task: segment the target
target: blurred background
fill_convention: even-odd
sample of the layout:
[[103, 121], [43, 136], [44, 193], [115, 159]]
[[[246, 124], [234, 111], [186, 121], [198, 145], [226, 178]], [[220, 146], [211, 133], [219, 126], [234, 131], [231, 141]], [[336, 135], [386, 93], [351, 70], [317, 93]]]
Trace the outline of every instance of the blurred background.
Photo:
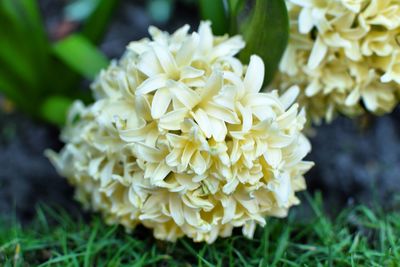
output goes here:
[[[65, 111], [71, 102], [78, 98], [90, 103], [89, 84], [99, 70], [107, 65], [110, 59], [119, 58], [129, 42], [148, 36], [147, 30], [150, 24], [170, 32], [187, 23], [197, 29], [201, 14], [198, 0], [78, 0], [74, 1], [60, 0], [1, 0], [0, 5], [0, 215], [14, 212], [24, 222], [29, 222], [35, 214], [35, 207], [38, 202], [62, 206], [72, 213], [79, 213], [79, 207], [72, 199], [73, 190], [55, 171], [43, 154], [45, 148], [60, 149], [62, 145], [58, 140], [59, 127], [63, 122]], [[340, 117], [331, 124], [316, 127], [309, 135], [314, 149], [308, 158], [317, 164], [307, 176], [308, 186], [311, 192], [318, 190], [322, 191], [327, 209], [332, 215], [346, 206], [358, 203], [370, 204], [377, 203], [388, 209], [400, 201], [395, 199], [395, 193], [400, 191], [400, 110], [396, 109], [392, 114], [377, 118], [365, 116], [352, 120]]]

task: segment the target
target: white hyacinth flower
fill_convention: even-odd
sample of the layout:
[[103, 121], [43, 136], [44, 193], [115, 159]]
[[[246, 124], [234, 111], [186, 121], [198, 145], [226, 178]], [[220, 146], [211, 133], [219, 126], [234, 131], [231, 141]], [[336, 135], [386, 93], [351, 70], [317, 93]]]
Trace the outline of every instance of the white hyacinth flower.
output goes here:
[[119, 62], [113, 62], [107, 70], [102, 71], [92, 87], [97, 101], [86, 108], [78, 101], [72, 108], [62, 138], [66, 144], [60, 153], [46, 152], [58, 170], [76, 187], [76, 196], [84, 205], [102, 213], [108, 223], [119, 223], [132, 230], [139, 223], [153, 229], [156, 238], [172, 241], [185, 235], [196, 241], [212, 242], [219, 236], [230, 236], [234, 227], [242, 227], [245, 236], [252, 237], [256, 225], [264, 225], [266, 216], [285, 216], [291, 206], [300, 203], [294, 193], [305, 188], [303, 175], [313, 164], [302, 160], [310, 150], [310, 144], [301, 132], [305, 123], [305, 114], [293, 103], [300, 90], [295, 86], [281, 98], [277, 92], [260, 93], [264, 77], [264, 62], [257, 56], [252, 56], [248, 67], [233, 56], [245, 45], [241, 37], [213, 37], [209, 22], [202, 22], [198, 32], [189, 33], [187, 25], [170, 35], [151, 26], [150, 31], [153, 40], [146, 39], [130, 43], [125, 54]]
[[378, 114], [390, 112], [399, 101], [400, 83], [400, 0], [286, 0], [289, 11], [291, 26], [290, 41], [280, 65], [280, 72], [274, 85], [283, 92], [293, 85], [299, 85], [301, 89], [299, 103], [307, 108], [307, 114], [317, 122], [324, 118], [330, 122], [337, 111], [350, 116], [366, 112]]

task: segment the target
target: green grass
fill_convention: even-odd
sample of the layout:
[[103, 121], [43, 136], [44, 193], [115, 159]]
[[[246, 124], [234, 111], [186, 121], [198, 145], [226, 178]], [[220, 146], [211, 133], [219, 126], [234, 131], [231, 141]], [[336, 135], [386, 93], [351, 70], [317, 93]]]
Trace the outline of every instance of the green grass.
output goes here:
[[258, 228], [254, 240], [248, 240], [236, 232], [232, 238], [220, 239], [214, 244], [210, 245], [194, 243], [187, 239], [182, 239], [175, 243], [157, 241], [152, 236], [151, 231], [141, 227], [128, 235], [121, 227], [104, 225], [97, 214], [87, 221], [81, 218], [73, 218], [65, 212], [59, 209], [42, 208], [38, 209], [37, 217], [31, 225], [22, 227], [15, 223], [8, 227], [4, 220], [0, 225], [0, 266], [7, 266], [400, 266], [400, 210], [383, 212], [380, 208], [372, 209], [362, 206], [356, 206], [343, 211], [332, 220], [323, 212], [321, 197], [317, 194], [313, 199], [305, 194], [305, 206], [312, 207], [308, 212], [298, 208], [292, 210], [288, 219], [271, 219], [265, 228]]

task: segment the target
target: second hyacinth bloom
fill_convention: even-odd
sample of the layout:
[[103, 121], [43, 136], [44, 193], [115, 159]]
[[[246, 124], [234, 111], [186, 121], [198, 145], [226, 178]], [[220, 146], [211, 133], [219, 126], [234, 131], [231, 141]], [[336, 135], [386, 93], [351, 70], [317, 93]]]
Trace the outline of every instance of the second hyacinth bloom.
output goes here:
[[291, 29], [290, 41], [280, 65], [280, 73], [275, 85], [284, 91], [289, 87], [295, 84], [299, 85], [301, 89], [300, 104], [306, 107], [308, 115], [318, 122], [323, 118], [330, 122], [337, 112], [351, 116], [368, 112], [376, 114], [383, 114], [391, 111], [399, 101], [400, 83], [400, 0], [334, 0], [330, 1], [308, 0], [286, 0], [287, 6], [289, 10]]

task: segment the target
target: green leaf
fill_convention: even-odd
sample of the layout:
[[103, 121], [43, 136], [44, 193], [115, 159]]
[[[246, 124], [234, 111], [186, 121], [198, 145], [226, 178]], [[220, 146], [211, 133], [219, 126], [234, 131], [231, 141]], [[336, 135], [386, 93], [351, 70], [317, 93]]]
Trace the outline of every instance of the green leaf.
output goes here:
[[222, 0], [200, 0], [199, 3], [200, 7], [200, 11], [202, 19], [207, 20], [211, 20], [212, 24], [213, 33], [217, 35], [222, 35], [228, 32], [228, 18], [224, 5], [224, 1]]
[[54, 53], [58, 58], [77, 72], [83, 76], [89, 79], [93, 79], [97, 75], [100, 70], [108, 65], [108, 60], [102, 52], [100, 51], [84, 37], [78, 34], [74, 34], [54, 44], [53, 49]]
[[256, 54], [262, 58], [265, 64], [265, 78], [264, 85], [269, 84], [273, 79], [288, 42], [289, 34], [289, 22], [287, 10], [284, 0], [257, 0], [251, 17], [249, 22], [245, 24], [241, 31], [246, 41], [246, 47], [240, 54], [240, 58], [244, 63], [248, 63], [251, 55]]
[[36, 73], [35, 69], [31, 65], [31, 63], [27, 57], [15, 48], [15, 44], [11, 38], [11, 40], [6, 36], [0, 32], [0, 37], [2, 40], [0, 43], [0, 63], [4, 69], [0, 70], [1, 73], [5, 72], [6, 70], [14, 76], [15, 76], [21, 81], [25, 83], [30, 87], [34, 87], [36, 85], [37, 81]]
[[[23, 39], [23, 43], [21, 45], [26, 47], [32, 58], [35, 66], [42, 70], [46, 65], [49, 54], [49, 43], [44, 25], [42, 21], [37, 1], [33, 0], [3, 0], [2, 9], [9, 21], [8, 27], [12, 27], [13, 35], [17, 35], [19, 38]], [[17, 42], [12, 44], [18, 46]]]
[[239, 11], [243, 9], [245, 2], [245, 0], [230, 0], [228, 1], [229, 19], [230, 24], [229, 27], [229, 33], [232, 35], [237, 34], [238, 30], [238, 25], [237, 27], [238, 22], [237, 22]]
[[8, 25], [5, 27], [0, 27], [0, 55], [1, 65], [6, 66], [7, 72], [12, 74], [27, 83], [27, 87], [22, 89], [26, 91], [31, 90], [37, 87], [39, 78], [38, 71], [44, 67], [40, 64], [41, 60], [39, 55], [43, 45], [36, 47], [33, 39], [31, 35], [35, 32], [28, 20], [30, 16], [26, 14], [29, 12], [21, 6], [21, 0], [9, 1], [11, 0], [5, 0], [0, 3], [0, 21], [1, 25]]
[[84, 24], [83, 30], [82, 30], [81, 34], [88, 38], [92, 43], [97, 43], [101, 40], [106, 29], [108, 25], [112, 15], [116, 7], [120, 0], [99, 0], [97, 6], [93, 12], [88, 18]]
[[65, 122], [66, 118], [67, 112], [73, 101], [69, 98], [62, 96], [53, 96], [48, 98], [42, 103], [42, 104], [40, 108], [40, 116], [45, 120], [49, 122], [59, 126], [63, 126]]
[[36, 62], [36, 66], [40, 65], [40, 70], [44, 72], [48, 71], [48, 63], [50, 52], [50, 43], [47, 36], [46, 30], [44, 26], [37, 1], [33, 0], [18, 0], [21, 8], [21, 13], [22, 17], [26, 19], [28, 33], [26, 34], [26, 38], [30, 39], [31, 54], [35, 55]]

